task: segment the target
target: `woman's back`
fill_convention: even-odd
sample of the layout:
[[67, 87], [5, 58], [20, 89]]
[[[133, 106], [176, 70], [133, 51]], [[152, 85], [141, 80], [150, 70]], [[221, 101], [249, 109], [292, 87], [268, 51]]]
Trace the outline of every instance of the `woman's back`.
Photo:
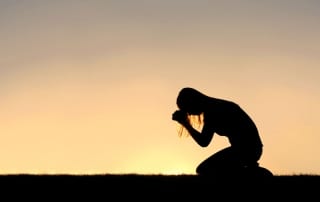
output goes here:
[[236, 145], [238, 144], [250, 146], [250, 145], [254, 146], [262, 146], [262, 142], [260, 138], [258, 130], [255, 124], [248, 114], [237, 104], [233, 102], [225, 100], [220, 99], [212, 98], [210, 102], [210, 107], [207, 107], [206, 112], [204, 112], [204, 118], [205, 124], [210, 124], [214, 128], [214, 132], [220, 135], [228, 137], [231, 145]]

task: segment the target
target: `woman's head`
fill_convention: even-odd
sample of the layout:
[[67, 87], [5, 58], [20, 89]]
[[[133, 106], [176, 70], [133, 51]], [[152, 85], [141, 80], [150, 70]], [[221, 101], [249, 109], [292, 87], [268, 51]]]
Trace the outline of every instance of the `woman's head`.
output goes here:
[[176, 103], [178, 107], [181, 111], [184, 111], [189, 114], [194, 115], [200, 115], [203, 111], [204, 103], [206, 96], [202, 93], [194, 89], [189, 87], [182, 88], [178, 95]]
[[[203, 115], [205, 103], [207, 96], [196, 90], [192, 88], [188, 87], [182, 89], [179, 93], [177, 98], [176, 103], [179, 109], [180, 110], [186, 113], [187, 113], [190, 124], [194, 127], [198, 129], [201, 129], [203, 125]], [[185, 131], [183, 126], [179, 129], [179, 133], [181, 136], [184, 132], [188, 134], [186, 130]]]

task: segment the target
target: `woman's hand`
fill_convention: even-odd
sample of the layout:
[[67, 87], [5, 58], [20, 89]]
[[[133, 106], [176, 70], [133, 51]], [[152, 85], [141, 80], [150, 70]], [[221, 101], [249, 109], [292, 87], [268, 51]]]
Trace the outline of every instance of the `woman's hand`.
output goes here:
[[180, 110], [176, 110], [172, 115], [172, 120], [174, 120], [178, 122], [183, 125], [185, 125], [189, 123], [188, 118], [188, 117], [187, 113]]

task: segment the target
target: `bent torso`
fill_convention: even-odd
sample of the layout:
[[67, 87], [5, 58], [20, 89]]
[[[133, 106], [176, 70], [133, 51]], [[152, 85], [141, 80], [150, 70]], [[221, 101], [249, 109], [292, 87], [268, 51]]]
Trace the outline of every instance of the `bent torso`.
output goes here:
[[228, 137], [231, 146], [242, 147], [262, 147], [262, 142], [260, 138], [258, 130], [255, 124], [245, 111], [243, 111], [238, 105], [234, 103], [229, 101], [220, 100], [214, 103], [214, 107], [210, 108], [205, 114], [205, 124], [208, 124], [212, 126], [213, 131], [219, 135]]

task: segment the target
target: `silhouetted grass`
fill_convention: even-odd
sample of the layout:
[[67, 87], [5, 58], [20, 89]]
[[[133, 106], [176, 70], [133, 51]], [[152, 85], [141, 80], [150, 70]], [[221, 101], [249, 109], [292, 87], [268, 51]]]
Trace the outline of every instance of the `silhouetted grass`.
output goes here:
[[195, 175], [152, 175], [130, 174], [68, 175], [40, 175], [19, 174], [15, 175], [0, 175], [1, 192], [2, 196], [7, 195], [12, 200], [17, 197], [25, 199], [34, 199], [39, 198], [45, 201], [52, 199], [98, 199], [99, 201], [140, 200], [146, 200], [150, 201], [161, 200], [199, 200], [214, 201], [220, 198], [230, 199], [261, 200], [267, 199], [275, 201], [293, 199], [301, 199], [305, 201], [317, 201], [319, 198], [320, 176], [316, 175], [276, 175], [271, 178], [262, 179], [254, 178], [207, 178]]

